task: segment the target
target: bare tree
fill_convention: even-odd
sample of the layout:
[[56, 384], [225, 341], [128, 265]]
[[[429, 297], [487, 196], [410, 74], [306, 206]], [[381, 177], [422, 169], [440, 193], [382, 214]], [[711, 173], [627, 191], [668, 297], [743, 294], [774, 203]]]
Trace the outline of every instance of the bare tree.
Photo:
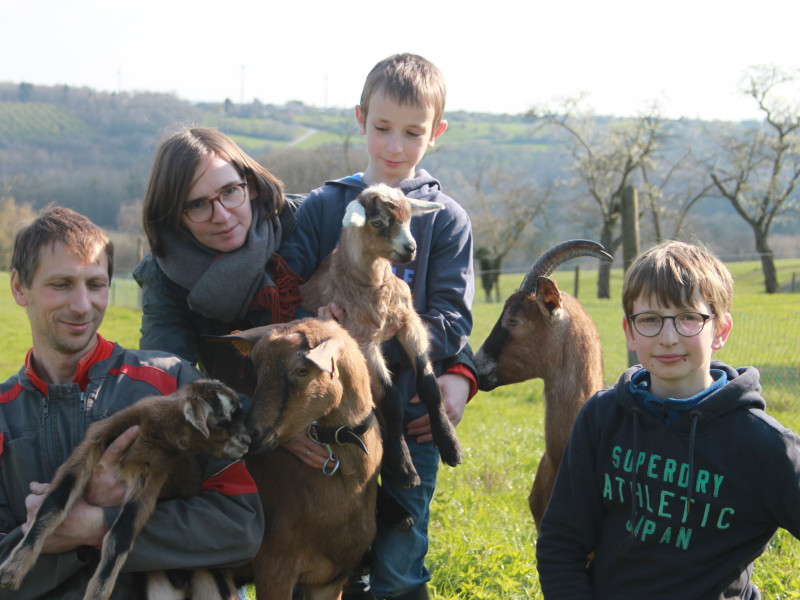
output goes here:
[[26, 221], [34, 217], [34, 211], [30, 204], [26, 203], [17, 204], [14, 198], [5, 192], [0, 192], [0, 269], [7, 270], [10, 264], [14, 238], [19, 227]]
[[[638, 173], [644, 166], [654, 161], [662, 135], [664, 120], [659, 116], [657, 103], [653, 103], [648, 112], [636, 118], [612, 120], [603, 123], [580, 106], [583, 97], [565, 99], [558, 109], [542, 108], [531, 110], [528, 115], [541, 123], [556, 127], [567, 134], [570, 140], [570, 152], [574, 160], [572, 171], [575, 177], [574, 184], [587, 192], [600, 213], [600, 242], [609, 253], [614, 254], [621, 242], [621, 238], [615, 235], [615, 229], [620, 216], [620, 199], [622, 191], [626, 186], [634, 184]], [[598, 298], [610, 298], [610, 263], [602, 262], [598, 277]]]
[[710, 168], [710, 177], [719, 194], [726, 199], [753, 231], [756, 250], [761, 260], [766, 293], [775, 293], [780, 291], [772, 251], [769, 240], [771, 226], [781, 217], [797, 210], [798, 200], [795, 189], [800, 173], [800, 105], [790, 103], [778, 93], [798, 81], [796, 72], [787, 72], [773, 66], [757, 66], [746, 73], [743, 92], [754, 99], [765, 119], [759, 127], [748, 128], [742, 135], [740, 127], [723, 139], [718, 154]]
[[504, 260], [517, 245], [522, 234], [533, 221], [544, 214], [552, 196], [553, 184], [542, 187], [526, 171], [503, 169], [491, 155], [484, 153], [475, 166], [460, 172], [462, 192], [458, 198], [472, 214], [480, 214], [480, 218], [472, 220], [474, 234], [477, 241], [476, 257], [479, 261], [487, 302], [491, 300], [491, 290], [496, 288], [495, 298], [499, 301], [501, 297], [498, 280]]
[[675, 239], [681, 234], [687, 215], [697, 202], [710, 196], [715, 185], [707, 182], [707, 171], [699, 168], [690, 148], [674, 162], [654, 164], [650, 161], [645, 162], [641, 167], [642, 184], [640, 189], [642, 201], [641, 213], [648, 216], [653, 238], [656, 243], [669, 239]]

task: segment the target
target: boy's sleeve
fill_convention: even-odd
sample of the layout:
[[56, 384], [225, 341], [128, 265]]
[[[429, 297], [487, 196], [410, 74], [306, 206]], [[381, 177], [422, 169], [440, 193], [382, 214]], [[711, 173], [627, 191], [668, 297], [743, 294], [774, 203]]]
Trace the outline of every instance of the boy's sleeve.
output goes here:
[[773, 515], [778, 526], [784, 528], [796, 538], [800, 540], [800, 481], [800, 436], [786, 428], [777, 439], [772, 455], [764, 463], [763, 471], [765, 484], [756, 487], [762, 491], [762, 503], [767, 507], [769, 514]]
[[295, 213], [295, 228], [288, 238], [283, 240], [278, 252], [290, 268], [306, 282], [322, 261], [321, 232], [324, 204], [319, 191], [314, 191], [302, 202]]
[[594, 471], [595, 460], [591, 444], [592, 438], [585, 406], [577, 418], [561, 461], [554, 489], [542, 522], [536, 545], [537, 568], [543, 595], [548, 598], [592, 599], [592, 593], [587, 565], [587, 556], [595, 549], [594, 532], [598, 529], [594, 517], [599, 514], [602, 502], [595, 487], [596, 477]]
[[426, 323], [431, 338], [430, 357], [432, 361], [440, 361], [457, 355], [467, 345], [472, 329], [471, 305], [474, 297], [473, 244], [471, 225], [465, 211], [459, 206], [457, 210], [449, 210], [444, 220], [438, 214], [435, 222], [443, 224], [436, 231], [428, 261], [425, 306], [419, 311], [419, 302], [415, 298], [415, 303], [422, 318]]

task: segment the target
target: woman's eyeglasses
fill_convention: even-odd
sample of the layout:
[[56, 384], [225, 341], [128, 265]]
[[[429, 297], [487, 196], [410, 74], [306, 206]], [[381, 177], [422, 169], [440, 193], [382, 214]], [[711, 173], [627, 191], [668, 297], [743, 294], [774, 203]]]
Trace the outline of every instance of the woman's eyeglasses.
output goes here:
[[217, 196], [207, 199], [199, 199], [188, 202], [182, 211], [192, 222], [199, 223], [204, 222], [212, 218], [214, 210], [214, 202], [218, 202], [225, 208], [230, 210], [237, 208], [243, 204], [246, 198], [245, 188], [248, 182], [243, 182], [230, 185], [224, 188]]
[[655, 337], [661, 332], [665, 320], [671, 319], [676, 330], [679, 334], [685, 337], [692, 337], [698, 335], [703, 329], [707, 320], [713, 317], [712, 315], [695, 312], [685, 312], [672, 316], [663, 316], [656, 313], [647, 312], [630, 315], [627, 318], [637, 332], [644, 337]]

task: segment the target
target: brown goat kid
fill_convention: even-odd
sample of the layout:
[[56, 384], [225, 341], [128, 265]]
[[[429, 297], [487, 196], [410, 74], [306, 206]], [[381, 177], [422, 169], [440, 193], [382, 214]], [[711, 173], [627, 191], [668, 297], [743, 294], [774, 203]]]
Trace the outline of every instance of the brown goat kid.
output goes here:
[[306, 283], [300, 286], [301, 307], [315, 314], [319, 308], [333, 302], [346, 310], [341, 323], [360, 345], [370, 369], [372, 392], [382, 417], [386, 463], [390, 466], [388, 473], [400, 486], [415, 487], [420, 480], [412, 462], [403, 431], [403, 398], [393, 385], [390, 372], [381, 351], [381, 343], [395, 336], [415, 368], [417, 393], [430, 415], [432, 434], [443, 461], [450, 466], [460, 464], [463, 455], [453, 426], [447, 418], [436, 377], [428, 357], [429, 338], [426, 327], [414, 308], [409, 286], [393, 274], [390, 261], [401, 264], [412, 262], [416, 255], [416, 245], [409, 228], [410, 217], [442, 209], [442, 204], [409, 199], [397, 189], [380, 184], [368, 188], [349, 204], [345, 215], [339, 244]]
[[154, 511], [157, 499], [187, 497], [200, 490], [201, 474], [196, 454], [204, 453], [226, 459], [238, 459], [247, 451], [250, 439], [247, 435], [238, 396], [234, 391], [217, 381], [198, 380], [184, 386], [169, 396], [148, 397], [91, 425], [85, 438], [56, 472], [49, 491], [27, 533], [0, 568], [0, 587], [17, 589], [26, 574], [35, 563], [45, 540], [62, 522], [78, 498], [82, 496], [103, 453], [110, 443], [131, 426], [138, 425], [140, 432], [120, 461], [120, 477], [126, 482], [127, 492], [118, 517], [103, 539], [100, 562], [87, 587], [84, 600], [106, 600], [112, 593], [117, 577], [138, 534]]
[[551, 248], [533, 264], [519, 289], [507, 299], [500, 318], [475, 356], [481, 390], [488, 391], [496, 387], [535, 378], [544, 379], [545, 415], [545, 451], [539, 463], [528, 500], [530, 509], [538, 529], [551, 494], [562, 455], [575, 419], [581, 407], [590, 396], [603, 387], [603, 368], [600, 336], [592, 319], [576, 299], [558, 289], [555, 282], [547, 278], [560, 264], [579, 256], [592, 256], [602, 260], [613, 260], [598, 243], [584, 240], [572, 240]]
[[[338, 598], [348, 575], [357, 567], [376, 533], [375, 516], [377, 481], [382, 455], [382, 446], [370, 390], [369, 376], [363, 355], [350, 335], [336, 321], [308, 319], [256, 328], [226, 336], [244, 354], [250, 356], [256, 368], [258, 383], [246, 421], [253, 441], [245, 462], [257, 485], [267, 520], [262, 546], [250, 566], [236, 571], [237, 581], [255, 581], [258, 600], [290, 600], [294, 585], [302, 586], [306, 600], [333, 600]], [[299, 459], [281, 445], [301, 431], [327, 447], [330, 455], [322, 474], [303, 465]]]

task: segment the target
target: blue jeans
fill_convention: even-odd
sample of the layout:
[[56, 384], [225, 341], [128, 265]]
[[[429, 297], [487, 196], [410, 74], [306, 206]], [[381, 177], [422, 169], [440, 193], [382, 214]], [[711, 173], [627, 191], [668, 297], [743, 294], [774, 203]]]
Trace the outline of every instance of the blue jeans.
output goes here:
[[377, 598], [400, 596], [427, 583], [432, 578], [424, 563], [428, 548], [428, 528], [430, 512], [430, 505], [435, 489], [439, 464], [439, 453], [432, 442], [419, 445], [414, 438], [407, 438], [408, 444], [413, 462], [421, 478], [421, 485], [411, 489], [404, 489], [391, 485], [386, 476], [382, 477], [382, 484], [388, 493], [416, 518], [414, 527], [407, 531], [401, 531], [389, 526], [383, 527], [379, 521], [377, 534], [372, 546], [374, 565], [370, 579], [372, 590]]

